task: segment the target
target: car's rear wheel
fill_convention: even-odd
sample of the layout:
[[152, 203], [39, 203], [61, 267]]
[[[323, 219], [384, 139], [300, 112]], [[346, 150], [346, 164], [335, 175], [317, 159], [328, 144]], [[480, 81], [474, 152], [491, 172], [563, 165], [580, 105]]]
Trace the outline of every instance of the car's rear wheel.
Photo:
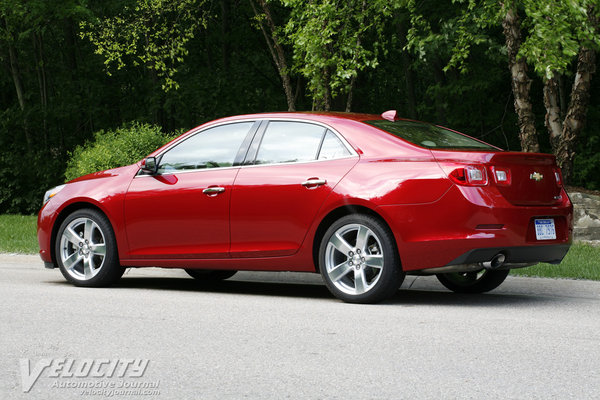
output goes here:
[[355, 303], [373, 303], [381, 301], [396, 293], [405, 276], [400, 267], [400, 261], [397, 253], [393, 236], [388, 227], [375, 217], [359, 214], [344, 216], [332, 224], [325, 234], [321, 242], [319, 254], [319, 264], [321, 274], [328, 288], [335, 296], [344, 301]]
[[503, 283], [509, 273], [509, 270], [487, 270], [483, 269], [478, 271], [459, 273], [454, 273], [440, 274], [436, 275], [439, 281], [447, 288], [458, 293], [482, 293], [490, 291], [496, 288]]
[[101, 212], [91, 209], [81, 209], [70, 214], [63, 222], [59, 228], [55, 245], [56, 260], [62, 274], [68, 281], [78, 286], [98, 287], [110, 285], [120, 278], [125, 270], [119, 263], [116, 241], [115, 236], [109, 221]]
[[192, 277], [198, 280], [203, 281], [218, 281], [227, 279], [231, 277], [238, 272], [235, 270], [214, 270], [192, 269], [185, 269], [186, 273]]

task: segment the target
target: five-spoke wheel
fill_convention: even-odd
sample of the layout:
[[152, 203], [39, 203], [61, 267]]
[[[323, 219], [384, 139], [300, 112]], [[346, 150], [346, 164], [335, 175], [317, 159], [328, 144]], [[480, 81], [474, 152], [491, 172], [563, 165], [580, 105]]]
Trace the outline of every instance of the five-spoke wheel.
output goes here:
[[56, 241], [56, 256], [58, 265], [65, 278], [76, 285], [85, 286], [104, 286], [112, 283], [122, 276], [124, 270], [119, 264], [114, 234], [107, 218], [98, 211], [90, 209], [82, 209], [70, 214], [63, 222], [59, 229]]
[[400, 268], [399, 261], [393, 237], [388, 228], [379, 220], [370, 216], [359, 214], [344, 217], [335, 222], [325, 234], [321, 243], [319, 263], [322, 276], [330, 291], [337, 297], [345, 301], [351, 302], [368, 303], [380, 301], [392, 295], [399, 287], [404, 276]]

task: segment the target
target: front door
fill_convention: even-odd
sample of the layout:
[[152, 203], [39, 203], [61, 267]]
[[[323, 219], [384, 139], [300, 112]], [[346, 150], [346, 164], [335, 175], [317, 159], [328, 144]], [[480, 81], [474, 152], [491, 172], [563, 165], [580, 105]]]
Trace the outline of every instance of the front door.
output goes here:
[[159, 156], [159, 169], [156, 175], [138, 175], [133, 179], [125, 199], [125, 219], [131, 259], [223, 258], [228, 257], [230, 241], [229, 220], [229, 204], [234, 181], [239, 168], [233, 164], [242, 144], [254, 122], [241, 122], [217, 126], [203, 130], [178, 143]]

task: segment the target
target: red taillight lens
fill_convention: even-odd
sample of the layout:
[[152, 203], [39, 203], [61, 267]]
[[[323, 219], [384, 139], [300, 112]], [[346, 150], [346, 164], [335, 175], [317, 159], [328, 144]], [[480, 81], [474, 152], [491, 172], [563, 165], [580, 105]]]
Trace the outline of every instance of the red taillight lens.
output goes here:
[[503, 186], [507, 186], [511, 184], [511, 174], [510, 169], [501, 167], [492, 167], [491, 169], [495, 180], [496, 184]]
[[487, 174], [484, 166], [478, 165], [470, 165], [468, 166], [454, 169], [449, 175], [450, 179], [451, 179], [456, 183], [461, 185], [470, 186], [484, 186], [488, 184]]
[[560, 188], [563, 184], [562, 173], [560, 169], [561, 168], [555, 167], [554, 170], [554, 174], [556, 183]]

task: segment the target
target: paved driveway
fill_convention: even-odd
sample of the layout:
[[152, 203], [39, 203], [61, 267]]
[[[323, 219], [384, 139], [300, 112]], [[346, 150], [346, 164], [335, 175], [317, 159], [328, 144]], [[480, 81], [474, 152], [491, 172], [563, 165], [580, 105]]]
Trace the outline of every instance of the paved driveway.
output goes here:
[[600, 282], [519, 278], [509, 278], [500, 288], [486, 295], [457, 295], [446, 290], [433, 278], [409, 278], [392, 301], [377, 305], [350, 305], [334, 299], [322, 284], [318, 275], [285, 273], [240, 273], [230, 280], [216, 285], [201, 285], [179, 270], [130, 270], [116, 287], [104, 289], [77, 288], [65, 283], [58, 270], [45, 270], [36, 256], [0, 255], [0, 334], [1, 358], [0, 398], [44, 399], [117, 397], [121, 398], [194, 399], [438, 399], [466, 398], [527, 399], [600, 399]]

